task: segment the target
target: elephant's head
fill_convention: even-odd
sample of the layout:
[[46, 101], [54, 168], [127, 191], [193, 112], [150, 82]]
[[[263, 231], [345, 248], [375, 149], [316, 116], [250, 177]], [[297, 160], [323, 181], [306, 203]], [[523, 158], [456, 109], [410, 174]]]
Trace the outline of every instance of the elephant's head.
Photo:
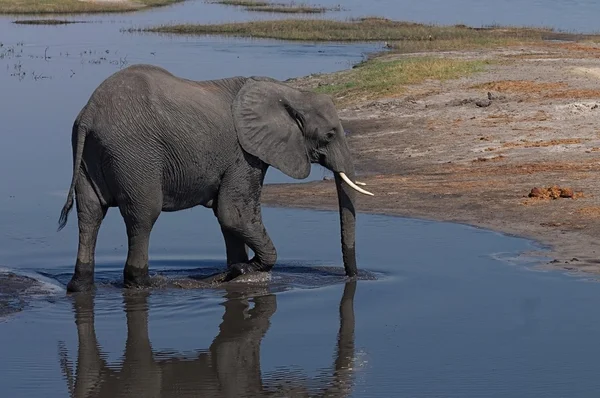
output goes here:
[[273, 79], [256, 77], [248, 79], [235, 98], [232, 108], [235, 126], [240, 144], [245, 151], [293, 178], [302, 179], [310, 175], [310, 163], [317, 163], [332, 171], [335, 176], [340, 214], [342, 251], [345, 270], [348, 277], [357, 275], [355, 252], [355, 212], [354, 203], [355, 191], [369, 195], [373, 194], [357, 186], [352, 159], [343, 128], [332, 100], [329, 96], [295, 89]]

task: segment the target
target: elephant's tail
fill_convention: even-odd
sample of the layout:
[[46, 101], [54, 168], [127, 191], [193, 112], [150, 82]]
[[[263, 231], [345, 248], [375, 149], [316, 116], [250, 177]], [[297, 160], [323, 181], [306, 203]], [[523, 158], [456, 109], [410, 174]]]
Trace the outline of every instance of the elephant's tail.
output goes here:
[[62, 209], [59, 220], [58, 232], [66, 226], [68, 219], [68, 215], [72, 208], [74, 203], [74, 192], [82, 160], [86, 134], [87, 134], [87, 130], [85, 126], [76, 121], [73, 126], [72, 135], [73, 157], [73, 175], [66, 202]]

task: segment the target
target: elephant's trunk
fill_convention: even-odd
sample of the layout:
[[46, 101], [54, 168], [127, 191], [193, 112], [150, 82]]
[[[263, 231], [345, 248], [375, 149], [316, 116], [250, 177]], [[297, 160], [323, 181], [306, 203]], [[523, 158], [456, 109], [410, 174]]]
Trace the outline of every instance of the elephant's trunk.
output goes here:
[[[340, 218], [341, 234], [342, 256], [346, 275], [351, 277], [357, 275], [357, 270], [355, 250], [355, 233], [356, 217], [354, 204], [355, 200], [356, 191], [346, 183], [344, 182], [339, 173], [334, 173], [338, 197], [339, 210]], [[354, 168], [351, 162], [346, 162], [345, 173], [353, 182], [355, 175]]]

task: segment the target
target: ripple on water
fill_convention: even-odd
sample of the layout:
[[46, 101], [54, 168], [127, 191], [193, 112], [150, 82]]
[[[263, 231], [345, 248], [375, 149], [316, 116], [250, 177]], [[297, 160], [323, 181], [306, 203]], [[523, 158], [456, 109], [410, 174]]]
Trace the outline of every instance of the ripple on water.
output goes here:
[[[292, 262], [277, 265], [270, 273], [255, 273], [240, 277], [226, 284], [212, 285], [202, 282], [204, 278], [223, 271], [223, 267], [213, 266], [209, 260], [210, 265], [197, 268], [170, 268], [153, 270], [153, 287], [147, 290], [152, 294], [152, 311], [163, 320], [179, 319], [183, 316], [200, 316], [211, 311], [222, 302], [224, 297], [242, 299], [294, 290], [316, 289], [345, 283], [349, 279], [345, 276], [343, 267], [330, 266]], [[4, 275], [17, 275], [13, 289], [9, 289], [10, 283], [2, 282], [3, 289], [0, 293], [0, 304], [4, 300], [4, 306], [12, 305], [6, 313], [20, 311], [27, 304], [41, 304], [67, 299], [65, 287], [71, 277], [71, 273], [56, 273], [51, 270], [26, 271], [3, 268], [0, 272], [0, 278]], [[101, 316], [123, 311], [123, 297], [122, 271], [113, 270], [96, 271], [95, 279], [96, 313]], [[56, 309], [50, 306], [45, 309], [49, 323], [64, 322], [66, 314], [61, 309], [54, 313]], [[375, 280], [385, 278], [385, 274], [361, 269], [357, 280]]]
[[[329, 286], [335, 284], [343, 283], [347, 280], [342, 266], [319, 265], [315, 263], [299, 262], [287, 262], [275, 266], [270, 273], [254, 273], [239, 277], [227, 284], [231, 286], [238, 285], [243, 288], [248, 288], [252, 286], [256, 288], [262, 287], [276, 292], [294, 289], [309, 289]], [[204, 279], [224, 271], [224, 267], [217, 261], [199, 260], [200, 267], [192, 267], [178, 268], [172, 265], [168, 267], [151, 267], [151, 273], [154, 287], [164, 289], [212, 289], [220, 287], [206, 284]], [[105, 290], [122, 289], [122, 272], [114, 269], [109, 271], [97, 271], [95, 277], [96, 286]], [[375, 280], [384, 278], [386, 273], [371, 271], [361, 266], [357, 280]], [[66, 285], [71, 277], [71, 273], [64, 273], [52, 274], [51, 270], [40, 271], [45, 277], [53, 279], [61, 284]]]

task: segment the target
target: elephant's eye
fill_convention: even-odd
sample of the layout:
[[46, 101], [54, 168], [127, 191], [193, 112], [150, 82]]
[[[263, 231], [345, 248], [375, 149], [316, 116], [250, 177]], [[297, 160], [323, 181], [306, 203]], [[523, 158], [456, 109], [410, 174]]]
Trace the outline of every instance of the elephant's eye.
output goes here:
[[335, 136], [335, 131], [332, 130], [330, 131], [325, 134], [325, 138], [329, 141], [333, 139]]

